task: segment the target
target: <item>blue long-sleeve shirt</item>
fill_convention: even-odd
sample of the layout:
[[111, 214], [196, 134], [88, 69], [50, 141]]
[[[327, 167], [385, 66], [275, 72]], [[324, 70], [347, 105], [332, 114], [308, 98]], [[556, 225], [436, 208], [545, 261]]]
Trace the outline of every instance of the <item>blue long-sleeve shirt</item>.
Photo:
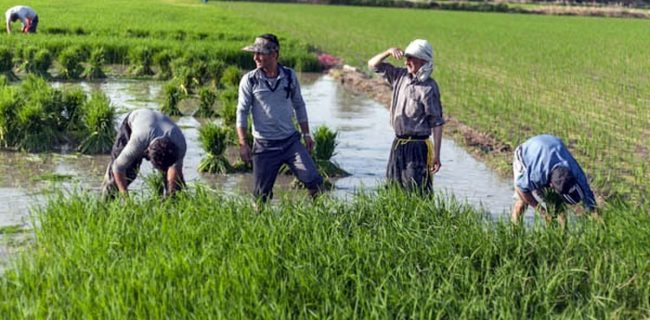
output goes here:
[[566, 147], [560, 139], [551, 135], [545, 134], [532, 137], [519, 146], [521, 161], [524, 167], [524, 173], [517, 179], [516, 184], [519, 189], [524, 192], [531, 192], [550, 186], [550, 179], [552, 170], [559, 166], [564, 166], [570, 170], [584, 194], [583, 204], [585, 208], [590, 209], [595, 208], [595, 199], [586, 177], [582, 169]]

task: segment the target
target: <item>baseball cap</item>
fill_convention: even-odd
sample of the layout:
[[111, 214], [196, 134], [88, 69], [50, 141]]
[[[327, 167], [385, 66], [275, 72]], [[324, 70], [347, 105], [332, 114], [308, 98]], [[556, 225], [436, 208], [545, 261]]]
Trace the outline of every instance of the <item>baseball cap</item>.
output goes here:
[[569, 168], [563, 166], [559, 166], [552, 170], [551, 177], [551, 183], [556, 192], [562, 196], [563, 200], [567, 203], [571, 204], [575, 204], [581, 201], [584, 196], [584, 192], [583, 192]]
[[254, 43], [241, 49], [244, 51], [265, 54], [269, 54], [273, 52], [278, 52], [280, 47], [279, 42], [276, 36], [271, 34], [266, 34], [257, 37]]

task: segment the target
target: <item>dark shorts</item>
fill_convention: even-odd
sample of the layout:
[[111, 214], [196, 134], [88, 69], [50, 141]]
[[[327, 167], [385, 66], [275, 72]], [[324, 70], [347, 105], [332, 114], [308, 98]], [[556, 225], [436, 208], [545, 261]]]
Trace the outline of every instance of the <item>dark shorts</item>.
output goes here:
[[393, 141], [389, 158], [386, 175], [389, 183], [396, 183], [402, 187], [410, 191], [415, 191], [432, 192], [432, 175], [428, 164], [430, 151], [424, 137], [416, 137], [414, 141], [405, 142], [396, 137]]
[[323, 183], [323, 179], [319, 174], [315, 164], [313, 160], [306, 149], [300, 141], [300, 133], [296, 133], [287, 139], [279, 140], [273, 140], [255, 139], [253, 145], [252, 154], [254, 182], [254, 196], [259, 199], [265, 201], [272, 198], [272, 189], [279, 171], [282, 164], [287, 164], [297, 179], [303, 183], [308, 189], [312, 190], [317, 188]]

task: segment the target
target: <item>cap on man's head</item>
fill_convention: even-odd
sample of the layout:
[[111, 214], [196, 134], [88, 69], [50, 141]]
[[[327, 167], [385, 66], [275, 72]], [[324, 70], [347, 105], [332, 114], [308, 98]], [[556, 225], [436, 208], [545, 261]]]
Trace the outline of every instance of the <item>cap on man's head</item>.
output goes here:
[[575, 204], [579, 202], [583, 199], [584, 194], [577, 181], [571, 172], [569, 168], [563, 166], [559, 166], [552, 170], [551, 175], [551, 184], [557, 193], [560, 194], [565, 202], [571, 204]]
[[414, 57], [423, 60], [430, 63], [433, 59], [433, 50], [431, 44], [427, 40], [417, 39], [409, 44], [405, 50], [405, 55]]
[[266, 54], [269, 54], [273, 52], [278, 52], [280, 48], [279, 42], [276, 36], [272, 34], [264, 34], [256, 38], [254, 43], [250, 45], [243, 48], [243, 51]]

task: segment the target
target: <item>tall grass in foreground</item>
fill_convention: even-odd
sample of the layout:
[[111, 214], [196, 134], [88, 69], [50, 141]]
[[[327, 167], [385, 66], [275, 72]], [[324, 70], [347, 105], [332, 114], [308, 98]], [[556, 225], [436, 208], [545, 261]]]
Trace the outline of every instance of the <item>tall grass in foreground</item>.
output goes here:
[[209, 318], [293, 318], [297, 317], [368, 318], [531, 318], [535, 317], [608, 318], [641, 318], [650, 316], [650, 238], [646, 235], [650, 224], [650, 215], [633, 213], [631, 208], [604, 209], [604, 224], [578, 220], [565, 231], [537, 226], [521, 229], [502, 222], [491, 222], [469, 208], [437, 198], [422, 199], [394, 190], [382, 190], [373, 195], [359, 195], [345, 202], [321, 198], [317, 202], [280, 200], [256, 214], [249, 200], [230, 198], [200, 188], [170, 200], [132, 198], [124, 202], [101, 202], [85, 194], [55, 199], [39, 212], [33, 247], [25, 251], [0, 279], [0, 313], [9, 318]]

